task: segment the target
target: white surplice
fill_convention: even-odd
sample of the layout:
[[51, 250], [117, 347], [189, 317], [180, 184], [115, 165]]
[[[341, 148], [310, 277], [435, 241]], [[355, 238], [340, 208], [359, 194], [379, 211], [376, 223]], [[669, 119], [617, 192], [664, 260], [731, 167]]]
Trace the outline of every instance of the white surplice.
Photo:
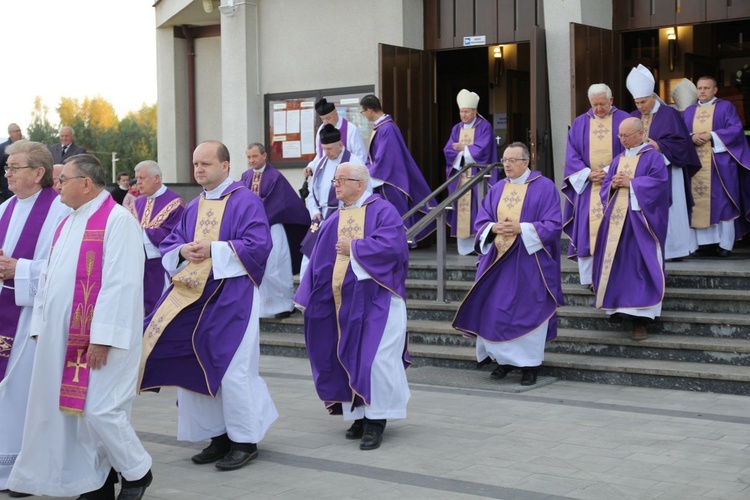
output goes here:
[[275, 224], [269, 227], [273, 246], [267, 260], [264, 276], [259, 291], [260, 318], [270, 318], [279, 313], [293, 311], [293, 301], [294, 291], [291, 254], [285, 230], [283, 224]]
[[102, 281], [91, 324], [91, 344], [110, 345], [106, 367], [90, 371], [88, 390], [82, 418], [63, 414], [59, 408], [59, 395], [81, 242], [88, 219], [110, 195], [103, 190], [96, 198], [73, 211], [64, 224], [47, 266], [41, 274], [30, 327], [31, 335], [38, 338], [30, 388], [29, 403], [22, 447], [8, 482], [9, 489], [39, 495], [72, 496], [95, 490], [103, 485], [112, 467], [130, 481], [138, 480], [149, 471], [152, 462], [130, 424], [130, 410], [135, 396], [143, 329], [143, 305], [142, 282], [144, 255], [138, 223], [130, 213], [120, 206], [115, 206], [109, 216], [104, 237]]
[[[239, 443], [259, 443], [279, 415], [265, 382], [259, 373], [259, 299], [258, 287], [254, 287], [251, 314], [243, 338], [228, 367], [215, 397], [209, 396], [178, 388], [178, 440], [198, 442], [227, 433], [230, 440]], [[211, 245], [213, 279], [228, 279], [248, 276], [247, 272], [229, 243], [225, 241], [213, 241]], [[163, 266], [172, 277], [188, 265], [187, 261], [179, 262], [180, 246], [166, 253], [162, 259]], [[206, 199], [217, 199], [233, 181], [229, 178], [214, 189], [205, 192]]]
[[[69, 208], [61, 203], [58, 196], [51, 204], [46, 219], [40, 228], [35, 228], [39, 233], [38, 239], [32, 260], [19, 259], [16, 265], [14, 295], [15, 303], [21, 310], [13, 344], [7, 366], [4, 380], [0, 385], [0, 420], [2, 427], [0, 434], [0, 490], [6, 489], [8, 479], [13, 465], [20, 450], [27, 405], [29, 385], [34, 356], [35, 344], [29, 335], [32, 308], [38, 285], [39, 277], [46, 263], [55, 229], [61, 220], [70, 212]], [[19, 199], [10, 219], [5, 241], [0, 243], [4, 255], [12, 255], [20, 237], [27, 219], [41, 191], [23, 200]], [[8, 208], [9, 200], [0, 205], [0, 219]]]

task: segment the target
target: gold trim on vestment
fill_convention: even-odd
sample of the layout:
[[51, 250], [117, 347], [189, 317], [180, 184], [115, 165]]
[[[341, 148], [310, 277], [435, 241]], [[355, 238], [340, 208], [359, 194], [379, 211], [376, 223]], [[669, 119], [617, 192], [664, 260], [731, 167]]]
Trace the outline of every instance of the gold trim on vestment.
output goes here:
[[[691, 220], [691, 227], [699, 229], [708, 228], [711, 224], [711, 192], [713, 151], [711, 140], [700, 146], [695, 146], [701, 164], [700, 168], [691, 180], [694, 203]], [[715, 104], [708, 106], [698, 106], [693, 121], [693, 134], [712, 131]]]
[[[497, 220], [500, 222], [507, 220], [520, 222], [520, 217], [528, 187], [528, 183], [521, 183], [515, 184], [507, 182], [497, 206]], [[495, 261], [499, 260], [513, 244], [518, 235], [515, 234], [511, 236], [506, 235], [496, 234], [494, 244], [497, 250], [497, 254]]]
[[[144, 334], [138, 385], [139, 392], [142, 380], [146, 362], [155, 345], [163, 332], [173, 319], [185, 308], [194, 303], [199, 299], [203, 292], [212, 268], [212, 258], [208, 257], [200, 263], [189, 262], [185, 268], [172, 278], [173, 288], [154, 314]], [[207, 200], [202, 195], [199, 201], [197, 218], [193, 241], [218, 241], [222, 220], [230, 194], [218, 200]]]
[[[366, 210], [366, 206], [340, 211], [338, 227], [338, 238], [349, 238], [352, 240], [364, 238], [364, 227]], [[350, 263], [350, 255], [345, 255], [337, 254], [334, 266], [332, 278], [333, 295], [336, 309], [337, 321], [342, 299], [342, 289], [345, 276]], [[339, 324], [339, 333], [341, 329]]]
[[251, 192], [252, 192], [257, 195], [260, 196], [260, 186], [262, 174], [263, 172], [254, 171], [252, 178], [251, 187]]
[[[472, 198], [472, 190], [468, 190], [457, 202], [456, 207], [457, 212], [456, 221], [456, 238], [468, 238], [472, 236], [473, 232], [473, 228], [471, 222], [471, 215], [473, 199]], [[459, 143], [467, 147], [474, 144], [475, 128], [461, 128], [459, 135]], [[473, 168], [460, 176], [457, 189], [467, 182], [471, 177]]]
[[[609, 114], [603, 118], [590, 118], [589, 137], [589, 164], [592, 172], [600, 172], [605, 167], [611, 164], [613, 158], [612, 143], [612, 115]], [[589, 205], [589, 237], [590, 255], [593, 256], [595, 248], [597, 234], [603, 218], [603, 207], [600, 194], [601, 182], [596, 182], [591, 185]]]
[[[625, 221], [628, 215], [630, 199], [630, 187], [620, 187], [614, 195], [613, 207], [610, 215], [608, 231], [605, 242], [605, 252], [602, 262], [602, 270], [596, 297], [596, 308], [602, 308], [603, 301], [609, 280], [616, 252], [621, 236]], [[618, 173], [622, 172], [627, 175], [629, 179], [633, 180], [640, 158], [640, 154], [635, 157], [621, 156], [618, 167]]]

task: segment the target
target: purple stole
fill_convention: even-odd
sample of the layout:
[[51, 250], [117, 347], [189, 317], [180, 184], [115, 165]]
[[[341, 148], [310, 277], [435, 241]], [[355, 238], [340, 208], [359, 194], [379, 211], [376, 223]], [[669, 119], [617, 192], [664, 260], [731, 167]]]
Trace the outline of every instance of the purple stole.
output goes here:
[[[348, 149], [347, 145], [348, 127], [348, 121], [344, 118], [342, 121], [342, 125], [339, 131], [341, 136], [341, 140], [344, 146], [344, 147]], [[319, 133], [318, 135], [318, 156], [323, 156], [322, 144], [319, 138]]]
[[[308, 257], [311, 255], [317, 237], [318, 225], [314, 222], [300, 244], [300, 248], [303, 254]], [[329, 190], [327, 205], [329, 209], [325, 218], [328, 219], [338, 208], [338, 200], [335, 194], [335, 189], [332, 185]], [[323, 166], [328, 158], [324, 156], [315, 168], [313, 175], [313, 184], [315, 181], [315, 177], [321, 173]], [[351, 159], [351, 154], [346, 148], [343, 153], [341, 161], [339, 164], [347, 162]], [[317, 206], [320, 207], [320, 203], [313, 189], [313, 197]]]
[[[83, 360], [87, 353], [90, 341], [90, 329], [96, 303], [101, 286], [103, 265], [103, 251], [105, 230], [108, 218], [116, 203], [111, 196], [106, 198], [102, 205], [89, 219], [86, 226], [79, 253], [69, 331], [61, 384], [59, 406], [64, 413], [82, 416], [88, 385], [90, 369], [87, 362]], [[55, 233], [52, 245], [53, 249], [67, 218], [60, 223]]]
[[[51, 188], [43, 188], [40, 192], [31, 211], [28, 216], [18, 241], [10, 257], [17, 259], [33, 259], [40, 232], [45, 221], [52, 203], [58, 194]], [[0, 291], [0, 316], [4, 325], [0, 331], [0, 380], [4, 379], [22, 308], [15, 304], [14, 287], [14, 279], [6, 279]], [[14, 196], [10, 201], [0, 221], [0, 248], [4, 244], [12, 215], [18, 199]]]

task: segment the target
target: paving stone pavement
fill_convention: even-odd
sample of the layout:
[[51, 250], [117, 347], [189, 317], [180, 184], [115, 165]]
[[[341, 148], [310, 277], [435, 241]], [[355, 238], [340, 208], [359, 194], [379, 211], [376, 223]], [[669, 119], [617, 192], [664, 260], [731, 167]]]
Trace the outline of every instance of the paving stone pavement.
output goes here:
[[[260, 368], [281, 415], [259, 447], [261, 456], [242, 470], [221, 473], [211, 465], [196, 466], [188, 459], [207, 444], [177, 442], [175, 390], [138, 396], [133, 409], [133, 424], [154, 460], [154, 481], [144, 499], [427, 499], [431, 500], [485, 498], [532, 500], [568, 498], [582, 499], [737, 500], [750, 498], [750, 401], [749, 397], [558, 381], [520, 394], [483, 389], [487, 383], [471, 384], [476, 376], [452, 371], [431, 377], [418, 373], [423, 368], [411, 368], [411, 397], [408, 420], [389, 421], [380, 450], [360, 451], [357, 442], [343, 438], [347, 425], [338, 417], [328, 416], [315, 393], [306, 359], [263, 356]], [[465, 388], [443, 383], [446, 378], [466, 380]]]

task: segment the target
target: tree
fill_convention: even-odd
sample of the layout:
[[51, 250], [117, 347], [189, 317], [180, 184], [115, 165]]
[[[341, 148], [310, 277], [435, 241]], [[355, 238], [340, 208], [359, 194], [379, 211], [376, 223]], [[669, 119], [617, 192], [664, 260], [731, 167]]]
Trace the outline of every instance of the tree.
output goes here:
[[57, 140], [58, 130], [50, 123], [48, 118], [49, 108], [43, 104], [41, 97], [37, 96], [34, 101], [34, 107], [31, 114], [32, 120], [27, 131], [26, 135], [29, 140], [39, 142], [48, 145], [54, 144]]

